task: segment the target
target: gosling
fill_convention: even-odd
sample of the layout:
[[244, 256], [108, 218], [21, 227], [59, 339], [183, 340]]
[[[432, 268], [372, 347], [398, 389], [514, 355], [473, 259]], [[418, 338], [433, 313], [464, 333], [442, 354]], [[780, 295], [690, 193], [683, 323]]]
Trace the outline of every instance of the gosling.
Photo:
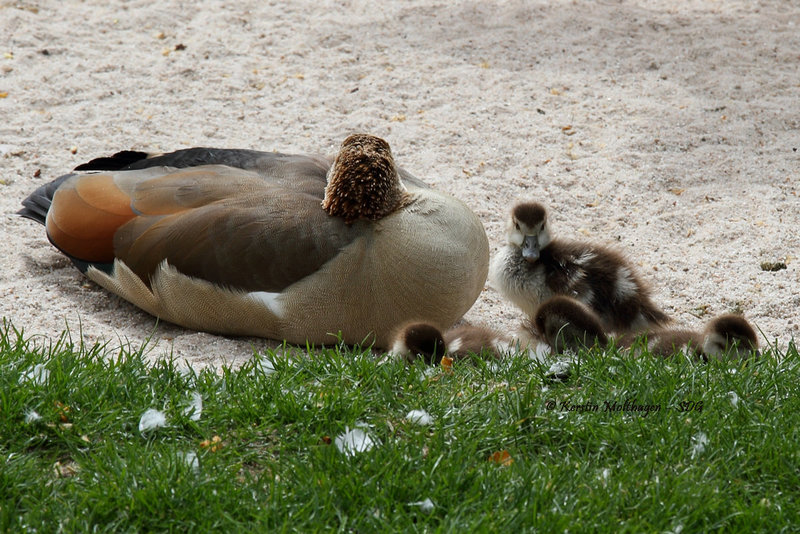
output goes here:
[[[645, 333], [647, 351], [652, 355], [668, 358], [679, 352], [707, 361], [711, 359], [746, 359], [752, 355], [758, 355], [758, 340], [754, 329], [743, 316], [732, 314], [723, 314], [709, 321], [703, 331], [681, 328], [659, 328]], [[556, 296], [543, 303], [538, 309], [532, 326], [535, 334], [542, 338], [554, 352], [576, 351], [598, 345], [607, 345], [609, 338], [603, 329], [597, 315], [585, 305], [570, 297]], [[618, 346], [636, 353], [640, 352], [636, 343], [637, 335], [624, 335], [614, 339]]]
[[709, 321], [703, 331], [670, 328], [657, 330], [648, 334], [648, 349], [652, 354], [664, 357], [668, 357], [680, 351], [706, 361], [726, 358], [738, 360], [744, 360], [753, 355], [758, 355], [758, 340], [755, 330], [744, 317], [734, 314], [723, 314]]
[[531, 319], [535, 317], [538, 307], [551, 297], [561, 295], [575, 298], [597, 314], [605, 332], [620, 334], [641, 332], [670, 324], [670, 318], [652, 302], [649, 288], [638, 276], [631, 265], [617, 251], [591, 243], [554, 239], [551, 234], [545, 207], [537, 202], [521, 202], [512, 208], [507, 229], [507, 243], [496, 255], [490, 264], [489, 278], [492, 285]]
[[446, 355], [455, 360], [464, 359], [472, 355], [484, 356], [490, 359], [498, 360], [513, 349], [511, 339], [487, 327], [466, 325], [449, 330], [443, 334], [433, 325], [426, 323], [410, 323], [399, 329], [395, 336], [391, 351], [396, 357], [403, 358], [410, 362], [422, 357], [427, 364], [434, 364], [439, 363], [441, 357]]

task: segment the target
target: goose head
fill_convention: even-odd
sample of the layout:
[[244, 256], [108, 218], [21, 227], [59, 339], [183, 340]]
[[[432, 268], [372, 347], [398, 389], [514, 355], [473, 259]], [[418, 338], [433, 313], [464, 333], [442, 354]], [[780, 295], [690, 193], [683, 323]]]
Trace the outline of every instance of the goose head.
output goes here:
[[507, 236], [509, 244], [520, 249], [523, 258], [530, 263], [534, 263], [539, 259], [541, 250], [547, 246], [551, 241], [546, 209], [542, 204], [535, 202], [523, 202], [515, 205], [512, 209], [509, 223], [507, 229]]
[[711, 320], [706, 327], [703, 338], [702, 353], [709, 358], [718, 358], [726, 354], [734, 357], [743, 359], [752, 354], [757, 353], [758, 345], [757, 335], [751, 325], [741, 316], [733, 314], [724, 314]]
[[446, 351], [446, 345], [441, 331], [431, 324], [425, 323], [410, 323], [401, 328], [395, 337], [391, 352], [398, 357], [411, 362], [420, 357], [424, 359], [427, 364], [436, 364]]
[[389, 145], [385, 140], [369, 134], [352, 134], [343, 142], [328, 173], [322, 207], [329, 215], [342, 218], [349, 224], [359, 219], [378, 220], [403, 207], [409, 200], [409, 194], [405, 191], [399, 176]]

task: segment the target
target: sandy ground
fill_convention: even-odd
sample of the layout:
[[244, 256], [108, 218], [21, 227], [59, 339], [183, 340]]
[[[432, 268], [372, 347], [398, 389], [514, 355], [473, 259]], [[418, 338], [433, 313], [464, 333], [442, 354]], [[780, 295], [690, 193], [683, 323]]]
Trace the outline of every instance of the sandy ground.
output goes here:
[[[332, 153], [349, 133], [364, 131], [387, 138], [399, 164], [436, 187], [464, 200], [483, 220], [494, 252], [503, 239], [503, 224], [510, 204], [517, 198], [538, 199], [551, 207], [554, 231], [563, 236], [617, 244], [654, 286], [655, 299], [681, 323], [696, 326], [713, 314], [741, 309], [770, 342], [784, 346], [800, 332], [800, 198], [800, 4], [786, 0], [460, 1], [164, 1], [0, 0], [0, 222], [3, 242], [0, 260], [0, 314], [29, 335], [57, 336], [66, 328], [90, 341], [139, 344], [149, 337], [152, 357], [170, 353], [195, 365], [243, 362], [270, 343], [260, 339], [231, 339], [165, 325], [84, 279], [47, 241], [42, 227], [13, 215], [28, 192], [87, 160], [123, 149], [166, 151], [193, 146], [237, 147], [300, 153]], [[465, 319], [515, 329], [520, 315], [488, 287]], [[785, 262], [786, 270], [762, 270], [762, 262]]]

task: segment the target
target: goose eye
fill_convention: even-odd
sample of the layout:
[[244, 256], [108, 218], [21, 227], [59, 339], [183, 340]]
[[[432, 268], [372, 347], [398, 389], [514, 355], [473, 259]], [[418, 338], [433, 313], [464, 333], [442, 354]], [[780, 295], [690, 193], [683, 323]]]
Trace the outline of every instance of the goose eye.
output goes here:
[[520, 230], [520, 227], [518, 222], [515, 222], [515, 228], [516, 230]]

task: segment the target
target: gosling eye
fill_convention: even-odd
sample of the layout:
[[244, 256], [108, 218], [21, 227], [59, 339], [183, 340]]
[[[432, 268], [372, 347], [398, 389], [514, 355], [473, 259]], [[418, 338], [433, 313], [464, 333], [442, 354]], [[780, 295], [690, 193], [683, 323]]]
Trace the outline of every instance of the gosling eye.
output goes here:
[[518, 222], [515, 222], [515, 228], [516, 230], [520, 230], [520, 227]]

